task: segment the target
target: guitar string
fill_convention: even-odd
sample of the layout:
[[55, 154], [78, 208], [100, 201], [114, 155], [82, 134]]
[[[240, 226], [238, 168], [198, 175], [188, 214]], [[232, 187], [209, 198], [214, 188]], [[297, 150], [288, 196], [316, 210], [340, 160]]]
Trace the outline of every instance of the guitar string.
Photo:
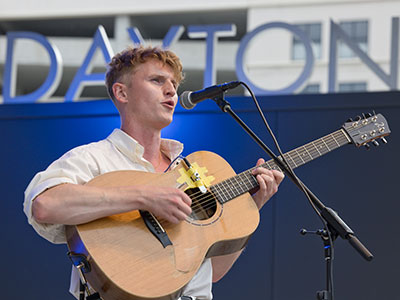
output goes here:
[[[227, 179], [217, 184], [213, 185], [215, 188], [218, 184], [219, 185], [225, 186], [222, 184], [226, 181], [231, 180], [235, 178], [246, 176], [253, 176], [253, 178], [255, 178], [251, 173], [251, 172], [255, 167], [251, 169], [241, 173], [233, 177]], [[269, 169], [273, 169], [271, 168], [276, 167], [275, 163], [270, 161], [268, 161], [263, 164], [263, 166], [268, 168]], [[189, 196], [194, 200], [199, 200], [197, 197], [199, 194], [200, 196], [205, 195], [200, 191]], [[192, 206], [192, 209], [195, 209], [200, 206], [201, 209], [204, 209], [203, 203], [198, 203], [201, 201], [197, 201], [198, 204]], [[348, 140], [344, 137], [339, 137], [338, 141], [342, 143]], [[331, 141], [330, 142], [330, 149], [334, 150], [333, 149], [333, 146], [335, 146], [335, 142]], [[309, 155], [311, 159], [310, 161], [315, 158], [312, 155]], [[297, 166], [303, 164], [299, 162], [299, 163], [296, 164]], [[233, 189], [229, 187], [229, 185], [226, 186], [231, 190]], [[319, 155], [315, 157], [316, 158], [322, 156], [320, 155]], [[298, 158], [295, 158], [297, 162], [298, 162]], [[273, 166], [268, 166], [273, 163]], [[285, 154], [284, 155], [291, 153], [289, 152]], [[253, 185], [249, 187], [253, 188]], [[235, 187], [237, 191], [239, 189]], [[314, 153], [316, 154], [315, 150]], [[241, 192], [239, 195], [242, 194]], [[304, 160], [303, 163], [305, 163]], [[234, 194], [236, 194], [235, 191]], [[325, 152], [328, 153], [330, 152]]]
[[[313, 160], [338, 148], [344, 145], [349, 143], [348, 137], [343, 131], [342, 129], [337, 130], [337, 131], [320, 138], [314, 141], [297, 148], [286, 153], [283, 155], [290, 157], [294, 163], [296, 167]], [[250, 173], [255, 167], [251, 169], [234, 176], [212, 186], [217, 187], [217, 185], [221, 185], [224, 187], [223, 183], [229, 180], [238, 178], [243, 175], [247, 176], [249, 175], [255, 177]], [[211, 206], [205, 206], [201, 201], [197, 201], [197, 204], [192, 207], [194, 212], [200, 205], [200, 209], [207, 209], [214, 206], [214, 197], [209, 197], [212, 201]], [[319, 142], [323, 142], [329, 151], [321, 154], [315, 144]], [[300, 148], [304, 148], [311, 159], [306, 161], [305, 162], [299, 153], [298, 154], [298, 149], [302, 149]], [[268, 161], [261, 165], [263, 166], [272, 169], [277, 166], [273, 160]], [[346, 129], [350, 133], [360, 128], [354, 127]], [[196, 200], [199, 193], [204, 194], [201, 192], [197, 192], [191, 195]], [[244, 193], [244, 191], [237, 194], [233, 193], [235, 196], [230, 199], [234, 198]], [[296, 152], [296, 157], [291, 157], [291, 153]], [[232, 193], [232, 189], [228, 184], [226, 189], [230, 188]], [[316, 150], [312, 149], [306, 150], [310, 146]], [[300, 157], [301, 160], [300, 163], [296, 163]], [[311, 154], [316, 154], [315, 159]], [[323, 140], [329, 138], [328, 142]], [[301, 153], [305, 156], [305, 151]], [[269, 164], [273, 164], [272, 168]], [[317, 150], [318, 154], [314, 151]], [[237, 191], [239, 190], [234, 186]]]
[[[288, 152], [283, 155], [287, 156], [292, 159], [292, 160], [296, 166], [295, 167], [306, 163], [298, 152], [302, 147], [306, 151], [311, 159], [306, 162], [310, 161], [321, 156], [348, 143], [348, 139], [341, 129], [337, 130], [337, 131], [320, 138]], [[215, 199], [219, 196], [221, 196], [220, 191], [215, 191], [219, 193], [215, 197], [210, 190], [207, 194], [204, 194], [200, 191], [193, 194], [189, 196], [196, 204], [192, 206], [192, 213], [197, 213], [202, 210], [206, 210], [210, 208], [215, 207]], [[255, 167], [248, 170], [212, 186], [217, 189], [217, 186], [226, 181], [238, 178], [238, 177], [243, 175], [247, 176], [249, 175], [254, 177], [251, 172]], [[322, 142], [327, 146], [328, 151], [322, 154], [315, 145], [318, 142]], [[266, 162], [261, 166], [268, 167], [271, 169], [277, 165], [271, 160]], [[244, 191], [237, 194], [233, 193], [234, 197], [228, 199], [228, 201], [241, 195], [248, 191]], [[347, 129], [350, 133], [358, 129], [359, 128], [351, 128]], [[291, 157], [291, 152], [297, 152], [296, 158]], [[230, 188], [232, 192], [232, 189], [227, 185], [225, 186], [222, 184], [222, 187], [226, 189]], [[315, 150], [306, 148], [312, 146]], [[300, 163], [295, 163], [297, 162], [300, 157]], [[323, 140], [329, 138], [328, 142]], [[311, 154], [316, 154], [315, 158]], [[301, 154], [305, 155], [304, 150]], [[273, 167], [269, 166], [271, 163]], [[314, 151], [317, 150], [318, 154]], [[334, 137], [339, 134], [339, 136]], [[237, 191], [239, 190], [235, 187]]]
[[[217, 196], [221, 196], [222, 189], [225, 188], [226, 192], [222, 194], [229, 194], [229, 196], [234, 195], [229, 200], [234, 198], [248, 191], [249, 190], [245, 191], [239, 192], [239, 189], [233, 186], [237, 192], [233, 190], [229, 183], [224, 185], [223, 183], [226, 181], [232, 181], [232, 179], [242, 176], [252, 176], [255, 181], [255, 177], [251, 174], [250, 170], [248, 170], [242, 173], [241, 173], [236, 176], [229, 178], [213, 186], [217, 189], [219, 185], [223, 187], [219, 187], [220, 191], [217, 190]], [[195, 213], [202, 209], [206, 209], [210, 208], [214, 206], [214, 197], [211, 195], [205, 198], [203, 192], [197, 192], [189, 196], [197, 203], [191, 207], [194, 213]], [[269, 162], [267, 162], [263, 164], [265, 167], [274, 168], [268, 165]], [[208, 201], [212, 201], [212, 203], [209, 203], [210, 205], [203, 201], [204, 199]], [[337, 140], [342, 143], [347, 139]], [[330, 145], [332, 150], [334, 144], [333, 141]], [[257, 187], [251, 185], [250, 188]], [[313, 157], [310, 155], [311, 159]], [[246, 185], [247, 189], [249, 187]], [[200, 194], [200, 197], [197, 196]]]
[[[221, 197], [221, 194], [222, 188], [226, 187], [227, 192], [223, 193], [222, 195], [229, 194], [229, 188], [232, 193], [232, 189], [227, 185], [217, 188], [219, 184], [220, 185], [226, 181], [231, 180], [231, 179], [241, 175], [252, 176], [254, 180], [256, 178], [250, 173], [252, 169], [248, 170], [233, 177], [227, 179], [217, 184], [213, 185], [217, 190], [216, 196], [215, 197], [211, 191], [205, 194], [201, 192], [197, 192], [191, 195], [190, 196], [192, 200], [197, 203], [192, 207], [192, 214], [198, 213], [202, 210], [206, 210], [212, 208], [216, 206], [215, 201], [218, 201], [218, 196]], [[334, 148], [336, 143], [332, 139], [328, 144], [332, 150], [341, 146]], [[336, 140], [341, 143], [347, 142], [347, 139], [344, 137], [340, 138], [340, 137]], [[231, 197], [228, 201], [241, 195], [245, 193], [245, 192], [238, 194], [233, 193], [236, 197]], [[165, 219], [160, 221], [162, 225], [166, 223]], [[267, 166], [270, 161], [263, 164]], [[299, 165], [301, 164], [296, 164]]]
[[[305, 147], [309, 146], [317, 141], [323, 141], [323, 139], [327, 137], [332, 136], [326, 145], [329, 151], [323, 154], [328, 153], [333, 150], [346, 144], [350, 142], [340, 129], [336, 132], [331, 134], [317, 140], [311, 143], [309, 143], [303, 146], [308, 153]], [[206, 210], [210, 208], [215, 207], [215, 198], [211, 192], [204, 194], [200, 192], [202, 197], [198, 197], [199, 192], [190, 195], [199, 203], [193, 206], [192, 213], [196, 213], [199, 212], [199, 209]], [[250, 172], [253, 168], [239, 174], [240, 175], [249, 175], [254, 176]], [[223, 181], [219, 183], [219, 184], [237, 177], [238, 176], [234, 176]], [[227, 199], [228, 201], [246, 192], [243, 192], [229, 199]], [[269, 161], [263, 164], [267, 167], [271, 167], [267, 165], [272, 161]], [[316, 158], [321, 156], [321, 154], [315, 146], [313, 145], [318, 152], [320, 154], [316, 156]], [[341, 133], [341, 135], [335, 138], [334, 134], [338, 135], [336, 134]], [[311, 160], [315, 159], [309, 153]], [[298, 155], [297, 149], [302, 148], [300, 147], [295, 149]], [[293, 150], [286, 154], [290, 154], [290, 152], [294, 152]], [[217, 184], [213, 186], [217, 188]], [[335, 142], [338, 146], [336, 148]], [[328, 145], [332, 146], [330, 149]], [[353, 129], [356, 130], [357, 128]], [[337, 143], [340, 142], [341, 144]]]

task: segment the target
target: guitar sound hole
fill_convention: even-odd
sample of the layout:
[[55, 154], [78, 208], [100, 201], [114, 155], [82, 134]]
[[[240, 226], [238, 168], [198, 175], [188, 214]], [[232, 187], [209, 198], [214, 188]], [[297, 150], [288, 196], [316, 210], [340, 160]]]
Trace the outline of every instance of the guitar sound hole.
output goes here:
[[192, 214], [189, 216], [194, 220], [205, 220], [211, 218], [215, 213], [217, 208], [216, 201], [215, 197], [209, 192], [203, 194], [198, 188], [192, 188], [185, 191], [189, 196], [192, 200], [192, 204], [191, 206], [192, 210]]

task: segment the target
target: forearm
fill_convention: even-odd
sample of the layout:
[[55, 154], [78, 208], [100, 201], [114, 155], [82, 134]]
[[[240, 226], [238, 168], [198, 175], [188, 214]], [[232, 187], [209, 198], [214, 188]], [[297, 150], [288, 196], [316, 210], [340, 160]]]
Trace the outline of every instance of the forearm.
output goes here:
[[233, 265], [239, 257], [243, 251], [243, 249], [239, 251], [228, 255], [218, 256], [212, 258], [213, 275], [212, 282], [216, 282], [223, 278], [227, 272], [231, 269]]
[[88, 222], [102, 217], [135, 209], [140, 209], [142, 204], [139, 197], [132, 197], [127, 201], [128, 197], [124, 197], [123, 188], [102, 188], [71, 184], [61, 184], [46, 191], [33, 200], [33, 215], [37, 222], [44, 223], [74, 225]]
[[107, 188], [70, 184], [63, 184], [52, 188], [39, 195], [33, 202], [32, 210], [35, 220], [40, 223], [44, 223], [74, 225], [88, 222], [103, 217], [115, 214], [141, 209], [149, 211], [162, 218], [173, 223], [177, 223], [187, 218], [191, 213], [191, 200], [189, 196], [179, 189], [168, 187], [146, 186], [128, 186]]

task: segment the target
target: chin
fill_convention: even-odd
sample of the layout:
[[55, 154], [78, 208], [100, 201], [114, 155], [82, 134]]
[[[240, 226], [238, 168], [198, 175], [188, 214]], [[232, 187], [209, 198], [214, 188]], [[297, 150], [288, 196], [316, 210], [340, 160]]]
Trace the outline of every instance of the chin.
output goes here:
[[159, 122], [160, 128], [161, 129], [162, 129], [168, 126], [172, 123], [173, 119], [172, 117], [169, 119], [165, 119]]

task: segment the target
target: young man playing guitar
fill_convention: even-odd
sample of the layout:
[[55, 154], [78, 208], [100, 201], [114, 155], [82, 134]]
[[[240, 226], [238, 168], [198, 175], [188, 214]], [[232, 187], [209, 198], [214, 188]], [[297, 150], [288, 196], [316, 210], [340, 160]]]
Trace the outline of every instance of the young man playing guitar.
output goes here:
[[[30, 223], [40, 235], [54, 243], [66, 243], [65, 225], [74, 225], [81, 224], [109, 216], [139, 210], [151, 212], [155, 217], [177, 224], [187, 219], [192, 212], [192, 200], [186, 193], [175, 187], [144, 185], [136, 185], [116, 187], [103, 187], [84, 185], [90, 180], [104, 173], [120, 170], [136, 170], [161, 173], [168, 169], [184, 148], [178, 141], [161, 139], [161, 130], [172, 122], [174, 110], [178, 100], [177, 89], [183, 77], [181, 63], [178, 57], [170, 51], [154, 48], [141, 46], [136, 48], [130, 48], [116, 55], [110, 63], [106, 78], [106, 84], [110, 96], [119, 111], [121, 119], [121, 129], [115, 129], [111, 135], [104, 140], [73, 149], [54, 162], [44, 171], [35, 176], [25, 192], [24, 210]], [[198, 271], [188, 284], [167, 299], [184, 299], [188, 296], [197, 299], [212, 299], [211, 285], [222, 278], [229, 270], [239, 256], [241, 251], [232, 254], [214, 257], [205, 259]], [[259, 190], [252, 196], [259, 210], [277, 190], [283, 178], [282, 172], [259, 167], [252, 170], [259, 184]], [[79, 284], [76, 271], [72, 271], [71, 292], [77, 297]], [[258, 159], [257, 166], [264, 164], [264, 159]]]

